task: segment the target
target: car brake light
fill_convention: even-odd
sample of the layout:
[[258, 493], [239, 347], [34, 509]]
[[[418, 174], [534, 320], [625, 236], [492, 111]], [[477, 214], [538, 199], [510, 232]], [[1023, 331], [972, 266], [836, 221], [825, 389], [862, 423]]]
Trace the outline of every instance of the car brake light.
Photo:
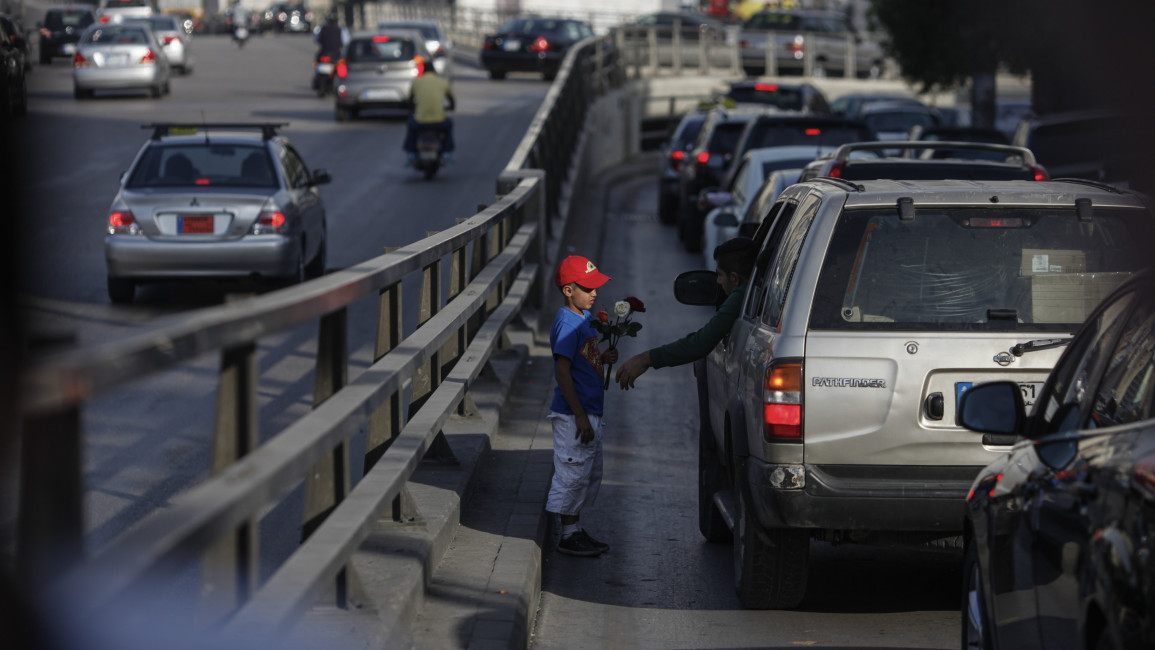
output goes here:
[[798, 363], [787, 363], [772, 366], [766, 370], [764, 390], [764, 438], [767, 442], [802, 441], [802, 365]]
[[258, 223], [264, 226], [269, 226], [275, 228], [281, 227], [285, 224], [286, 219], [283, 213], [274, 211], [266, 211], [261, 213], [258, 218]]
[[827, 176], [831, 178], [841, 178], [845, 167], [845, 162], [840, 161], [832, 164]]
[[779, 90], [778, 85], [774, 84], [766, 84], [758, 83], [760, 84], [755, 84], [754, 89], [757, 91], [762, 91], [775, 92]]
[[208, 178], [199, 178], [194, 181], [195, 185], [200, 186], [206, 186], [211, 184], [211, 180]]
[[336, 70], [336, 74], [339, 78], [344, 79], [348, 76], [348, 69], [346, 60], [342, 59], [337, 63]]
[[87, 67], [89, 64], [88, 60], [79, 52], [74, 53], [73, 61], [74, 67]]
[[183, 41], [177, 36], [164, 36], [164, 44], [166, 45], [170, 44], [175, 41], [179, 43]]
[[156, 54], [152, 49], [149, 49], [145, 55], [141, 58], [140, 63], [143, 64], [148, 64], [155, 63], [157, 59]]
[[134, 217], [131, 211], [115, 211], [109, 214], [108, 220], [110, 228], [122, 229], [130, 226], [135, 222]]
[[323, 55], [319, 57], [319, 62], [322, 63], [330, 63], [332, 62], [332, 58], [327, 55]]
[[549, 49], [550, 45], [546, 38], [540, 35], [529, 47], [529, 51], [534, 52], [544, 52]]
[[700, 152], [696, 158], [697, 164], [701, 166], [707, 165], [709, 161], [710, 155], [708, 152]]
[[103, 24], [109, 22], [110, 18], [107, 16], [101, 16], [99, 21]]
[[1030, 168], [1030, 170], [1033, 174], [1034, 181], [1050, 181], [1049, 173], [1045, 169], [1045, 168], [1039, 165], [1035, 165]]
[[816, 136], [821, 135], [822, 131], [818, 128], [808, 128], [803, 131], [806, 136]]
[[391, 37], [384, 35], [377, 35], [372, 38], [373, 42], [378, 43], [389, 42]]
[[673, 161], [680, 162], [685, 159], [685, 152], [682, 150], [675, 150], [671, 152], [670, 156]]
[[415, 76], [418, 77], [422, 76], [425, 70], [424, 60], [423, 58], [419, 58], [415, 60]]

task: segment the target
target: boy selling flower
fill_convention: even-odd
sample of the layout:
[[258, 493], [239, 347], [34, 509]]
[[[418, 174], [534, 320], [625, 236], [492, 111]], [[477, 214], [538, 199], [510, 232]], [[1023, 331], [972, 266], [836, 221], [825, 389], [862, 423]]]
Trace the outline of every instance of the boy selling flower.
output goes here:
[[610, 278], [598, 271], [594, 264], [584, 257], [570, 256], [561, 261], [554, 279], [565, 300], [554, 319], [550, 335], [557, 385], [548, 418], [553, 427], [554, 474], [546, 506], [547, 511], [560, 515], [563, 536], [557, 549], [563, 553], [579, 556], [598, 556], [610, 547], [594, 539], [580, 527], [579, 520], [581, 510], [594, 502], [602, 479], [602, 420], [604, 396], [602, 364], [617, 362], [618, 352], [612, 348], [603, 353], [599, 349], [599, 331], [592, 325], [590, 311], [598, 291]]

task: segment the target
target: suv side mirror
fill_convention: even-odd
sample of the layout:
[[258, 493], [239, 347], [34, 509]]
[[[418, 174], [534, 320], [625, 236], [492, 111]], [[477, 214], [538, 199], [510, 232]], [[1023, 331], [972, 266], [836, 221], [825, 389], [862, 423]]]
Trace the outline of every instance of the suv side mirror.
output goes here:
[[1025, 410], [1020, 388], [1016, 382], [998, 381], [981, 384], [965, 391], [961, 396], [958, 407], [958, 418], [963, 427], [979, 432], [1000, 435], [1018, 435], [1025, 420]]
[[722, 291], [717, 281], [717, 276], [715, 272], [703, 270], [683, 272], [675, 279], [674, 288], [675, 298], [683, 304], [692, 305], [719, 305], [719, 297]]

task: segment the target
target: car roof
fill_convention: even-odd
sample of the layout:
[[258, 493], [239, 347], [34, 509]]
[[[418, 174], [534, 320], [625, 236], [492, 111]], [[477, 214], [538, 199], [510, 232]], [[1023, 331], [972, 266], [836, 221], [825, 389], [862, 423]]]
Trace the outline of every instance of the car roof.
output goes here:
[[956, 206], [961, 205], [1019, 205], [1074, 206], [1079, 198], [1089, 198], [1093, 206], [1145, 208], [1144, 202], [1138, 194], [1096, 183], [1069, 180], [1045, 181], [1011, 180], [1007, 181], [960, 180], [955, 179], [914, 181], [884, 179], [853, 181], [825, 178], [816, 178], [804, 183], [811, 188], [824, 193], [846, 193], [846, 207], [894, 207], [900, 198], [911, 197], [916, 205]]
[[906, 101], [886, 100], [872, 101], [865, 103], [860, 110], [860, 114], [865, 115], [875, 113], [896, 112], [934, 114], [938, 112], [935, 108], [921, 104], [911, 103]]

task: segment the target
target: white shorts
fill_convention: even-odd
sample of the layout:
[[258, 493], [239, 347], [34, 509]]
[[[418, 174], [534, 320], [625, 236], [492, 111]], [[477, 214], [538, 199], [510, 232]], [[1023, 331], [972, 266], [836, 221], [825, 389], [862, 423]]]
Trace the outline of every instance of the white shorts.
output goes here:
[[578, 515], [584, 507], [594, 504], [601, 482], [603, 458], [602, 445], [603, 417], [592, 415], [587, 416], [595, 433], [594, 440], [584, 445], [575, 436], [577, 430], [575, 416], [552, 412], [546, 418], [553, 423], [554, 474], [546, 505], [546, 511], [561, 515]]

